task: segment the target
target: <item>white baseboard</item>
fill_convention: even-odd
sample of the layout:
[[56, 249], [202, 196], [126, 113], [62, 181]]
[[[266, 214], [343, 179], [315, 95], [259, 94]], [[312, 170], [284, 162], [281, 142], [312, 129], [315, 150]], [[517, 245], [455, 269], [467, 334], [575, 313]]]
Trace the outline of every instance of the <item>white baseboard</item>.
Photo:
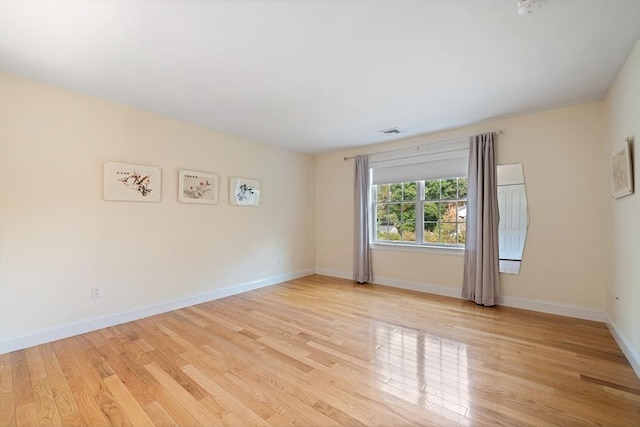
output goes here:
[[[383, 277], [374, 277], [374, 284], [377, 284], [401, 289], [410, 290], [438, 295], [444, 296], [448, 296], [456, 298], [460, 298], [460, 290], [458, 289], [422, 283], [412, 282]], [[349, 280], [353, 280], [352, 274], [336, 270], [321, 268], [317, 268], [315, 273], [322, 275], [340, 278]]]
[[351, 273], [337, 270], [322, 268], [316, 268], [314, 273], [318, 274], [332, 277], [350, 280], [353, 280], [353, 274]]
[[461, 290], [456, 288], [434, 285], [426, 283], [420, 283], [407, 281], [384, 277], [377, 277], [373, 279], [375, 284], [393, 287], [401, 289], [416, 291], [442, 296], [457, 298], [461, 298]]
[[620, 330], [612, 320], [607, 313], [606, 318], [606, 322], [607, 326], [615, 340], [623, 352], [638, 377], [640, 378], [640, 355], [636, 349], [635, 352], [633, 348], [630, 344], [630, 342], [628, 339]]
[[0, 339], [0, 354], [6, 353], [96, 330], [167, 312], [194, 305], [280, 283], [313, 274], [316, 269], [306, 269], [300, 271], [289, 273], [238, 285], [228, 287], [210, 292], [159, 304], [135, 309], [130, 311], [58, 325], [36, 331]]
[[[550, 314], [554, 314], [577, 318], [605, 322], [605, 312], [590, 308], [563, 304], [552, 302], [529, 299], [512, 297], [499, 297], [498, 300], [499, 305], [536, 311]], [[457, 298], [461, 298], [461, 289], [442, 286], [425, 283], [420, 283], [401, 280], [385, 277], [374, 277], [374, 283], [377, 284], [438, 295]], [[351, 273], [328, 269], [321, 268], [317, 268], [315, 273], [324, 275], [346, 279], [352, 279]]]
[[498, 304], [504, 306], [523, 309], [551, 314], [566, 316], [581, 319], [601, 322], [605, 322], [605, 315], [604, 311], [591, 308], [533, 299], [510, 297], [498, 297]]

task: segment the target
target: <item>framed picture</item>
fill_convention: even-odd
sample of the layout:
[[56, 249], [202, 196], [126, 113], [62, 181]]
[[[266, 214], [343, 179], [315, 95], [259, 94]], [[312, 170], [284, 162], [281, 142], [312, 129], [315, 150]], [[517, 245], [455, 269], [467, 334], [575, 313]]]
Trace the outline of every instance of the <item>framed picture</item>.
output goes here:
[[217, 174], [185, 170], [179, 170], [178, 185], [178, 201], [185, 203], [208, 204], [217, 204], [219, 195], [219, 177]]
[[111, 201], [128, 201], [151, 202], [160, 202], [161, 198], [161, 168], [141, 165], [104, 161], [104, 200]]
[[627, 139], [623, 148], [611, 155], [612, 188], [612, 198], [618, 198], [633, 194], [633, 173], [630, 148], [630, 141]]
[[260, 202], [260, 182], [256, 180], [234, 177], [230, 177], [230, 187], [229, 191], [230, 197], [230, 205], [251, 206], [259, 206]]

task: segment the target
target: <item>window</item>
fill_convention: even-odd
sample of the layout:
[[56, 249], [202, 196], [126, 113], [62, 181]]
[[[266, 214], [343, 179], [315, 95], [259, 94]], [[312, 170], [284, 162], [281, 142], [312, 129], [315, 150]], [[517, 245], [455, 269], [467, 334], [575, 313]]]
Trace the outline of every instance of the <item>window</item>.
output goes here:
[[453, 178], [428, 181], [424, 183], [424, 202], [423, 206], [424, 226], [423, 243], [443, 244], [464, 245], [466, 233], [467, 181], [466, 177]]
[[416, 220], [420, 216], [416, 216], [418, 201], [418, 182], [401, 182], [403, 183], [384, 184], [374, 186], [376, 193], [376, 233], [375, 231], [376, 240], [383, 241], [416, 242]]
[[469, 147], [469, 138], [462, 139], [399, 149], [370, 156], [371, 180], [372, 220], [371, 226], [373, 243], [401, 244], [405, 245], [456, 248], [462, 247], [465, 243], [466, 230], [467, 182]]
[[460, 246], [465, 244], [467, 177], [448, 178], [372, 185], [374, 205], [374, 238], [375, 242], [396, 243], [404, 243], [420, 245], [437, 245]]

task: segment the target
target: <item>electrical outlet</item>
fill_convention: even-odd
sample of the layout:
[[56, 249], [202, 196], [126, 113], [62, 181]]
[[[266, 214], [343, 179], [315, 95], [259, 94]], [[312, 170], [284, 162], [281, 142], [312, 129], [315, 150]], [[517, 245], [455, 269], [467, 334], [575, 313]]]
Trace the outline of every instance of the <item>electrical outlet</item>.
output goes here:
[[98, 287], [92, 287], [91, 290], [91, 297], [93, 298], [97, 298], [101, 297], [101, 289]]

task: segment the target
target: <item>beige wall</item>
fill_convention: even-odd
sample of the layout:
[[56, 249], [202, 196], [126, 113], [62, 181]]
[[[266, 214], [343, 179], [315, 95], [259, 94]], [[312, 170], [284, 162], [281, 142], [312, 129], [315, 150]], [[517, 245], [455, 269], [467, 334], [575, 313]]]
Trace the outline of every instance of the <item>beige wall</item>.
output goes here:
[[[127, 312], [253, 282], [314, 268], [315, 252], [314, 157], [243, 139], [9, 75], [0, 74], [0, 335], [3, 339], [33, 333], [39, 330]], [[162, 203], [108, 202], [103, 200], [103, 162], [107, 160], [162, 167]], [[180, 168], [218, 173], [221, 177], [219, 205], [203, 205], [177, 203], [177, 173]], [[260, 207], [240, 207], [228, 205], [228, 176], [239, 176], [262, 180], [262, 203]], [[101, 286], [103, 295], [97, 299], [90, 299], [90, 286]]]
[[[601, 160], [601, 103], [596, 102], [535, 114], [525, 115], [396, 142], [320, 156], [316, 160], [317, 247], [316, 252], [316, 266], [319, 271], [348, 277], [352, 270], [353, 161], [344, 161], [342, 157], [359, 153], [368, 153], [450, 139], [498, 129], [505, 132], [498, 137], [497, 159], [500, 164], [523, 163], [529, 205], [530, 223], [520, 275], [501, 275], [501, 295], [512, 301], [532, 301], [560, 306], [577, 307], [603, 313], [605, 304], [603, 251], [602, 246], [605, 230], [601, 225], [604, 219], [604, 207], [598, 195], [605, 191], [603, 182], [604, 166]], [[379, 283], [406, 284], [426, 290], [437, 288], [445, 294], [458, 295], [461, 288], [463, 268], [463, 256], [376, 250], [373, 257], [374, 275]]]
[[640, 40], [636, 45], [604, 100], [604, 147], [602, 161], [606, 166], [609, 174], [609, 155], [623, 147], [625, 138], [629, 137], [633, 139], [633, 163], [635, 167], [634, 194], [620, 199], [611, 199], [609, 186], [605, 192], [606, 219], [607, 229], [606, 235], [607, 249], [605, 254], [607, 262], [606, 282], [608, 286], [607, 309], [609, 320], [626, 346], [635, 362], [636, 371], [640, 374], [640, 191]]

